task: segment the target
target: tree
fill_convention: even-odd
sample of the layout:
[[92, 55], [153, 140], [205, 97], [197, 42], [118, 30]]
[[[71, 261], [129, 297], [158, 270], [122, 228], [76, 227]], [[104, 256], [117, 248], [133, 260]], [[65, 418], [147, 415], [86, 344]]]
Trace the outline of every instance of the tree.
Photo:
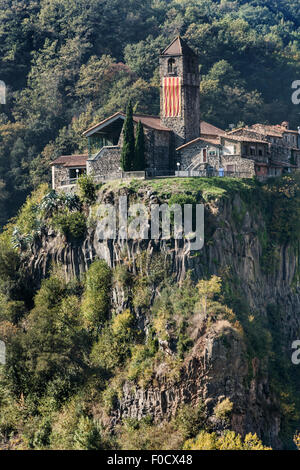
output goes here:
[[135, 148], [133, 166], [133, 170], [136, 171], [143, 171], [145, 168], [145, 139], [143, 126], [141, 122], [142, 121], [139, 121], [137, 127], [135, 143]]
[[85, 290], [82, 301], [82, 308], [81, 308], [85, 326], [91, 328], [98, 328], [107, 318], [110, 301], [111, 277], [111, 271], [107, 264], [102, 260], [97, 260], [92, 263], [86, 275]]
[[196, 437], [195, 439], [190, 439], [185, 442], [183, 448], [185, 450], [255, 450], [253, 451], [262, 450], [272, 450], [271, 448], [263, 445], [262, 441], [258, 438], [257, 434], [252, 434], [250, 433], [246, 435], [244, 441], [241, 436], [233, 431], [226, 430], [220, 437], [215, 432], [211, 433], [205, 431], [201, 431]]
[[126, 117], [124, 124], [123, 133], [123, 145], [121, 155], [121, 166], [124, 171], [128, 171], [132, 170], [134, 157], [135, 147], [134, 136], [133, 113], [132, 105], [131, 101], [127, 104]]

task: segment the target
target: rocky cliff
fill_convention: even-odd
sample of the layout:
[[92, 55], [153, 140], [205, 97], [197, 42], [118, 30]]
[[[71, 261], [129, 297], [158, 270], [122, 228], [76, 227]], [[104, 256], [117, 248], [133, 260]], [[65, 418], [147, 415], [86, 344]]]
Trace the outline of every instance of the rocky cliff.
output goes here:
[[[199, 316], [193, 346], [182, 362], [177, 376], [171, 380], [166, 373], [164, 362], [159, 365], [145, 387], [126, 380], [122, 382], [122, 390], [110, 411], [110, 422], [113, 427], [125, 417], [138, 418], [151, 415], [156, 423], [168, 419], [185, 403], [196, 405], [201, 402], [205, 404], [208, 423], [211, 429], [230, 428], [240, 433], [257, 432], [266, 443], [278, 448], [282, 445], [282, 432], [285, 427], [282, 402], [279, 390], [274, 387], [272, 374], [274, 362], [281, 360], [281, 367], [291, 370], [291, 343], [299, 337], [300, 314], [299, 245], [293, 241], [271, 244], [272, 250], [267, 251], [265, 236], [268, 230], [266, 214], [254, 198], [248, 200], [236, 190], [222, 197], [207, 198], [205, 202], [205, 243], [202, 251], [189, 253], [186, 244], [178, 241], [170, 243], [163, 240], [135, 241], [99, 240], [96, 219], [91, 223], [83, 241], [68, 241], [53, 230], [46, 231], [32, 246], [26, 269], [37, 287], [53, 263], [61, 263], [67, 278], [83, 275], [95, 258], [104, 259], [112, 268], [125, 263], [133, 275], [138, 274], [137, 257], [144, 252], [150, 257], [157, 253], [168, 267], [168, 274], [175, 277], [179, 290], [182, 281], [190, 271], [193, 282], [216, 274], [223, 279], [225, 301], [248, 327], [250, 339], [246, 328], [242, 334], [227, 320], [215, 318], [212, 324], [208, 324], [208, 318]], [[162, 201], [160, 192], [146, 185], [136, 190], [104, 187], [99, 193], [97, 202], [116, 202], [121, 194], [133, 195], [146, 204]], [[147, 335], [149, 322], [149, 309], [133, 305], [129, 292], [117, 283], [113, 287], [113, 307], [118, 313], [128, 308], [135, 312], [140, 326]], [[234, 404], [229, 420], [216, 420], [213, 410], [218, 403], [222, 403], [226, 397]], [[160, 286], [156, 284], [152, 289], [149, 307], [155, 303], [155, 299], [160, 295]], [[162, 340], [159, 345], [172, 357], [172, 347]], [[268, 333], [256, 343], [255, 328], [259, 338], [261, 328]], [[292, 371], [295, 376], [300, 373], [294, 365]], [[264, 343], [269, 337], [270, 345], [269, 350]]]

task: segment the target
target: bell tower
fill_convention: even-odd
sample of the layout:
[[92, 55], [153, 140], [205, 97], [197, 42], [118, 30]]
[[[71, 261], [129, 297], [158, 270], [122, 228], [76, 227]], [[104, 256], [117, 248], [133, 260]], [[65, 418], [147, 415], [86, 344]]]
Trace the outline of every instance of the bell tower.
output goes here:
[[175, 135], [175, 143], [176, 147], [182, 144], [190, 141], [200, 136], [200, 77], [198, 63], [198, 57], [179, 35], [173, 41], [160, 55], [160, 78], [161, 82], [160, 97], [160, 116], [162, 124], [172, 130]]

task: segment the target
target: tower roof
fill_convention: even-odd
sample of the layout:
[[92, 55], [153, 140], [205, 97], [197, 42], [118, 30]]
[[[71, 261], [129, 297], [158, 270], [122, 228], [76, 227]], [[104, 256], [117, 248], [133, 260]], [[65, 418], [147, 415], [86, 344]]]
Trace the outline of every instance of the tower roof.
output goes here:
[[180, 36], [177, 36], [166, 49], [161, 52], [161, 55], [173, 56], [176, 55], [189, 55], [196, 56], [196, 54], [187, 44]]

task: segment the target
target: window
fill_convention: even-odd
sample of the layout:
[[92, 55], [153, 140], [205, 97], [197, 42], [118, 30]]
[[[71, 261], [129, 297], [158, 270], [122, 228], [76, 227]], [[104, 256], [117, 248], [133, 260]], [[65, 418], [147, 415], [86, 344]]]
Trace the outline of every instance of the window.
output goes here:
[[69, 178], [71, 179], [75, 179], [82, 174], [86, 172], [85, 168], [73, 168], [69, 169]]
[[254, 146], [251, 146], [250, 149], [250, 154], [251, 156], [255, 156], [256, 154], [256, 150]]
[[168, 61], [168, 73], [174, 73], [175, 71], [175, 59], [171, 58]]
[[259, 147], [258, 154], [259, 156], [263, 156], [263, 150], [260, 148]]

